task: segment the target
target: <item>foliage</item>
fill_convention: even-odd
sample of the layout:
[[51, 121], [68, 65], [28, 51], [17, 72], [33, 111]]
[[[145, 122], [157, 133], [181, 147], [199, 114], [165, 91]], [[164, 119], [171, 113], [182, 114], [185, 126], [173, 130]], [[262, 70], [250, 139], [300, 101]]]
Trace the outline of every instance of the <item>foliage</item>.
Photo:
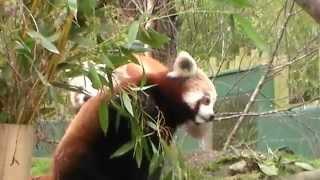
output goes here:
[[[96, 0], [82, 1], [69, 0], [42, 1], [38, 0], [28, 1], [17, 1], [13, 0], [5, 4], [4, 10], [0, 14], [0, 81], [1, 85], [0, 104], [0, 121], [7, 123], [21, 123], [25, 124], [33, 122], [38, 119], [41, 114], [48, 111], [48, 107], [53, 106], [59, 103], [64, 105], [64, 101], [59, 97], [64, 95], [64, 89], [79, 89], [72, 87], [66, 83], [68, 78], [82, 74], [89, 77], [95, 89], [103, 89], [106, 85], [112, 89], [113, 85], [111, 79], [113, 69], [125, 63], [137, 61], [132, 54], [147, 51], [146, 44], [151, 48], [159, 48], [169, 41], [168, 37], [153, 30], [143, 28], [145, 24], [142, 18], [131, 22], [120, 23], [117, 19], [117, 9], [112, 3], [108, 4]], [[138, 165], [140, 166], [142, 159], [145, 155], [152, 160], [152, 167], [150, 171], [157, 169], [164, 161], [164, 154], [172, 154], [172, 149], [162, 140], [157, 144], [153, 144], [149, 137], [155, 135], [162, 139], [162, 134], [168, 134], [167, 130], [161, 128], [162, 119], [151, 119], [141, 109], [137, 94], [138, 90], [120, 92], [120, 102], [113, 101], [108, 104], [101, 104], [99, 111], [100, 124], [104, 132], [107, 133], [109, 123], [107, 106], [111, 105], [117, 107], [119, 112], [131, 119], [130, 123], [132, 131], [132, 140], [119, 148], [110, 158], [120, 156], [134, 149], [134, 155]], [[172, 162], [172, 167], [168, 171], [171, 177], [176, 176], [175, 167], [181, 169], [179, 164], [169, 158], [168, 162]], [[44, 163], [39, 161], [33, 170], [34, 174], [47, 169]], [[145, 131], [145, 127], [149, 128], [153, 131]], [[170, 156], [176, 160], [175, 155]]]
[[[206, 179], [210, 180], [221, 179], [241, 179], [245, 180], [250, 179], [250, 180], [261, 179], [269, 177], [284, 177], [305, 171], [310, 171], [317, 168], [320, 168], [319, 160], [313, 160], [305, 159], [294, 154], [286, 149], [279, 150], [265, 154], [258, 153], [251, 150], [237, 150], [232, 152], [220, 153], [217, 154], [212, 152], [214, 154], [214, 158], [206, 158], [204, 163], [196, 165], [197, 161], [192, 158], [193, 154], [182, 158], [174, 148], [168, 154], [173, 155], [173, 159], [168, 159], [169, 161], [166, 166], [166, 171], [173, 167], [168, 165], [168, 163], [178, 163], [182, 168], [175, 167], [171, 169], [171, 173], [180, 171], [180, 177], [184, 177], [193, 180]], [[41, 158], [33, 159], [32, 168], [32, 176], [46, 175], [49, 172], [51, 159]], [[244, 171], [235, 171], [235, 164], [240, 162], [245, 162], [246, 166], [242, 166], [243, 169], [236, 169]], [[179, 179], [178, 176], [172, 176], [168, 170], [166, 178], [168, 179]], [[152, 162], [156, 161], [156, 158], [153, 158]], [[164, 176], [163, 179], [166, 179]]]
[[52, 160], [48, 158], [35, 158], [34, 160], [33, 158], [32, 164], [31, 175], [34, 176], [39, 176], [44, 175], [49, 173], [51, 169], [50, 165], [51, 165]]
[[[216, 64], [227, 64], [232, 62], [236, 56], [240, 56], [240, 49], [244, 49], [249, 56], [253, 49], [258, 49], [261, 54], [267, 54], [271, 55], [277, 43], [279, 32], [286, 17], [290, 13], [288, 11], [291, 1], [265, 1], [243, 0], [201, 0], [197, 1], [193, 0], [178, 0], [178, 6], [182, 23], [178, 43], [180, 49], [184, 49], [189, 51], [200, 59], [206, 65], [210, 59], [214, 59]], [[319, 55], [317, 50], [319, 46], [319, 27], [313, 19], [298, 6], [295, 6], [288, 25], [284, 34], [284, 40], [280, 42], [280, 48], [275, 56], [287, 56], [291, 62], [298, 57], [303, 58], [289, 66], [289, 76], [290, 100], [293, 104], [311, 100], [319, 97]], [[214, 74], [218, 74], [219, 70], [213, 69]], [[275, 64], [281, 60], [276, 58]]]
[[[24, 124], [34, 122], [42, 114], [52, 114], [57, 104], [65, 104], [63, 89], [79, 90], [70, 87], [66, 82], [68, 78], [83, 74], [89, 77], [96, 89], [105, 86], [112, 87], [111, 74], [113, 69], [129, 61], [136, 62], [131, 53], [142, 52], [149, 50], [143, 45], [147, 44], [152, 48], [158, 48], [169, 41], [167, 37], [151, 29], [144, 29], [145, 16], [138, 17], [131, 23], [122, 21], [116, 2], [89, 0], [85, 1], [67, 0], [53, 0], [49, 1], [33, 0], [20, 1], [16, 0], [0, 1], [0, 122]], [[270, 54], [277, 42], [277, 35], [287, 12], [288, 1], [219, 0], [177, 0], [177, 6], [182, 24], [178, 42], [179, 48], [187, 50], [194, 54], [202, 60], [213, 58], [217, 58], [217, 63], [232, 60], [239, 53], [240, 49], [247, 49], [249, 54], [251, 49], [257, 48], [260, 52]], [[142, 153], [148, 148], [152, 149], [153, 155], [151, 159], [151, 171], [166, 163], [170, 163], [163, 179], [174, 177], [184, 177], [190, 175], [191, 170], [185, 171], [185, 165], [177, 150], [163, 142], [159, 145], [146, 146], [147, 136], [140, 125], [142, 121], [135, 92], [123, 92], [119, 106], [119, 110], [132, 118], [133, 136], [132, 140], [116, 151], [113, 156], [119, 156], [134, 148], [136, 161], [140, 165]], [[295, 7], [292, 20], [285, 32], [285, 41], [281, 42], [278, 55], [286, 55], [290, 57], [302, 56], [319, 47], [319, 27], [306, 15], [302, 13], [299, 8]], [[290, 66], [290, 76], [291, 92], [293, 97], [297, 96], [303, 100], [307, 100], [319, 95], [319, 77], [318, 54], [304, 57], [301, 63]], [[281, 164], [277, 163], [277, 158], [270, 160], [272, 168], [262, 162], [259, 167], [269, 173], [281, 172]], [[107, 133], [109, 120], [105, 105], [101, 105], [99, 113], [102, 129]], [[153, 134], [161, 131], [160, 121], [150, 120], [146, 127], [153, 129]], [[168, 159], [164, 161], [164, 155], [169, 155]], [[165, 151], [160, 154], [159, 148]]]
[[294, 154], [288, 148], [283, 148], [273, 152], [269, 149], [269, 153], [265, 154], [259, 153], [254, 151], [250, 149], [244, 149], [242, 150], [233, 148], [233, 151], [218, 153], [217, 155], [216, 153], [214, 158], [209, 160], [207, 159], [200, 165], [195, 166], [195, 161], [188, 163], [188, 167], [190, 171], [192, 179], [230, 179], [266, 179], [274, 177], [286, 177], [305, 171], [311, 171], [317, 168], [319, 168], [319, 164], [316, 164], [317, 160], [310, 160], [306, 159]]
[[[117, 108], [118, 112], [125, 116], [130, 118], [130, 124], [132, 136], [132, 140], [124, 144], [114, 152], [111, 158], [118, 157], [132, 150], [134, 151], [134, 155], [139, 167], [143, 160], [150, 160], [149, 174], [151, 174], [163, 166], [164, 168], [161, 174], [161, 179], [180, 179], [184, 177], [188, 177], [188, 173], [186, 170], [184, 162], [180, 151], [174, 142], [168, 145], [168, 138], [172, 137], [171, 131], [164, 126], [164, 122], [163, 115], [159, 112], [154, 116], [158, 117], [155, 119], [145, 112], [144, 108], [153, 108], [151, 107], [145, 107], [143, 100], [151, 97], [147, 97], [143, 91], [153, 86], [142, 86], [121, 92], [120, 98], [120, 102], [112, 100], [110, 105]], [[159, 143], [152, 141], [159, 138]]]
[[112, 70], [120, 65], [135, 60], [131, 54], [135, 52], [142, 52], [147, 50], [144, 46], [144, 42], [154, 49], [169, 41], [167, 37], [158, 33], [151, 29], [143, 29], [144, 22], [139, 20], [135, 21], [129, 26], [116, 20], [117, 10], [113, 4], [104, 4], [99, 1], [76, 1], [72, 0], [66, 1], [44, 1], [36, 0], [24, 2], [13, 0], [4, 3], [0, 16], [0, 82], [1, 88], [0, 99], [0, 122], [15, 123], [29, 123], [37, 119], [42, 112], [48, 112], [47, 107], [52, 106], [56, 103], [65, 104], [64, 100], [61, 95], [63, 91], [58, 88], [73, 89], [65, 82], [71, 77], [83, 74], [89, 77], [95, 88], [101, 88], [106, 85], [110, 86]]
[[290, 80], [289, 85], [291, 86], [290, 91], [290, 102], [292, 103], [296, 103], [313, 100], [314, 99], [319, 97], [320, 95], [320, 81], [319, 83], [320, 76], [319, 71], [320, 73], [320, 68], [319, 55], [314, 55], [308, 59], [308, 62], [303, 63], [299, 63], [293, 66], [292, 67], [289, 76], [290, 74]]

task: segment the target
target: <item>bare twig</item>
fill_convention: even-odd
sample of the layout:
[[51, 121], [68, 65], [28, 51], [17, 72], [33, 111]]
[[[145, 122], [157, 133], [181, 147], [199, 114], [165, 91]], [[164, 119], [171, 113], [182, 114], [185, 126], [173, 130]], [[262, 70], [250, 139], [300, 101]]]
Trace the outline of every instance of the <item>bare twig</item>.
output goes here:
[[312, 102], [319, 100], [320, 100], [320, 97], [317, 97], [305, 103], [300, 103], [293, 106], [291, 106], [287, 108], [280, 109], [263, 112], [246, 112], [248, 113], [240, 112], [234, 112], [220, 113], [216, 114], [216, 116], [215, 121], [228, 120], [242, 116], [250, 117], [255, 116], [266, 116], [277, 113], [284, 112], [291, 112], [292, 109], [301, 107], [311, 103]]
[[295, 0], [295, 2], [299, 5], [312, 17], [319, 23], [320, 23], [320, 1], [318, 0]]
[[307, 57], [311, 55], [313, 55], [317, 54], [318, 50], [318, 48], [315, 48], [306, 53], [300, 56], [296, 57], [292, 59], [288, 62], [277, 66], [275, 67], [273, 67], [273, 71], [279, 72], [280, 71], [284, 68], [291, 65], [299, 62]]
[[[285, 21], [281, 29], [279, 37], [274, 50], [270, 59], [267, 64], [267, 70], [265, 74], [261, 77], [254, 91], [251, 96], [249, 101], [246, 106], [243, 112], [244, 114], [248, 113], [251, 107], [254, 102], [267, 78], [267, 77], [272, 70], [272, 65], [278, 50], [280, 46], [280, 44], [282, 40], [288, 23], [291, 16], [292, 16], [291, 12], [292, 12], [294, 5], [294, 1], [291, 5], [289, 12]], [[245, 117], [244, 115], [240, 115], [240, 116], [237, 122], [232, 130], [228, 136], [226, 142], [225, 142], [223, 150], [226, 150], [230, 144], [232, 140], [239, 128]]]

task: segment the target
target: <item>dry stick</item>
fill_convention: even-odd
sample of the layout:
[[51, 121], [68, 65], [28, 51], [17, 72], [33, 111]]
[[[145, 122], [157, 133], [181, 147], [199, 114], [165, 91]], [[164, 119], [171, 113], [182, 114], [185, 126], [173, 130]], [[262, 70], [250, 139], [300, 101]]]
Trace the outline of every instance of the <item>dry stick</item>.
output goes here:
[[[245, 114], [247, 114], [259, 93], [268, 75], [272, 70], [272, 65], [280, 45], [280, 43], [284, 35], [284, 33], [290, 18], [292, 14], [291, 15], [294, 6], [294, 2], [293, 2], [290, 8], [289, 14], [288, 15], [286, 19], [280, 32], [280, 36], [279, 37], [276, 46], [268, 63], [267, 64], [267, 70], [265, 74], [261, 77], [253, 93], [250, 98], [250, 99], [245, 108], [243, 112]], [[234, 136], [238, 130], [241, 124], [245, 117], [244, 115], [241, 115], [238, 120], [234, 127], [227, 138], [227, 139], [224, 145], [223, 150], [226, 150], [230, 144]]]
[[248, 117], [257, 116], [266, 116], [278, 113], [285, 113], [291, 111], [292, 109], [301, 107], [311, 103], [312, 102], [320, 100], [320, 97], [317, 97], [307, 102], [298, 104], [290, 107], [288, 108], [286, 108], [274, 110], [263, 112], [257, 112], [259, 113], [253, 112], [248, 113], [238, 112], [234, 112], [220, 113], [215, 115], [217, 116], [215, 119], [215, 121], [229, 120], [234, 118], [238, 118], [241, 116], [250, 116]]

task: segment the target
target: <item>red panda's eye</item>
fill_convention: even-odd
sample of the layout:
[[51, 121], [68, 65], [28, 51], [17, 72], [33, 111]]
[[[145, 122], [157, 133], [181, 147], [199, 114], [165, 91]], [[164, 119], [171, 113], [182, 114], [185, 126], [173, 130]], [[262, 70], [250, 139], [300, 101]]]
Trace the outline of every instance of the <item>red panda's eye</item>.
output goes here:
[[202, 104], [207, 105], [211, 104], [210, 103], [210, 98], [208, 96], [204, 96], [206, 97], [203, 97], [201, 101], [202, 101]]

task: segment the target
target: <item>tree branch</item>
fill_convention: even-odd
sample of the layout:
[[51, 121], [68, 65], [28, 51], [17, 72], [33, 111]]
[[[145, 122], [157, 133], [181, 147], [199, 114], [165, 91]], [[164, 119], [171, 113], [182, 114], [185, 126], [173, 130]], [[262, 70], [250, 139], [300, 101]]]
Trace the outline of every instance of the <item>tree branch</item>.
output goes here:
[[[283, 38], [284, 34], [286, 28], [290, 18], [293, 15], [291, 14], [294, 6], [294, 1], [291, 5], [289, 12], [285, 21], [281, 29], [279, 37], [274, 50], [270, 59], [267, 64], [267, 70], [265, 74], [261, 77], [254, 91], [251, 96], [249, 101], [245, 107], [243, 113], [246, 114], [248, 113], [250, 109], [258, 95], [263, 86], [268, 75], [272, 72], [272, 68], [275, 57], [280, 46], [280, 44]], [[226, 142], [225, 142], [223, 150], [226, 150], [230, 144], [239, 128], [245, 117], [244, 115], [240, 115], [240, 116], [237, 122], [227, 138]]]
[[320, 23], [320, 0], [295, 0], [295, 2], [299, 5], [315, 20], [319, 23]]
[[312, 102], [319, 100], [320, 100], [320, 97], [317, 97], [305, 103], [300, 103], [295, 105], [288, 108], [279, 109], [270, 111], [262, 112], [250, 112], [246, 113], [242, 112], [234, 112], [220, 113], [216, 114], [215, 121], [229, 120], [235, 118], [237, 118], [241, 116], [249, 117], [260, 116], [267, 116], [273, 114], [284, 112], [290, 112], [292, 109], [301, 107], [311, 103]]

